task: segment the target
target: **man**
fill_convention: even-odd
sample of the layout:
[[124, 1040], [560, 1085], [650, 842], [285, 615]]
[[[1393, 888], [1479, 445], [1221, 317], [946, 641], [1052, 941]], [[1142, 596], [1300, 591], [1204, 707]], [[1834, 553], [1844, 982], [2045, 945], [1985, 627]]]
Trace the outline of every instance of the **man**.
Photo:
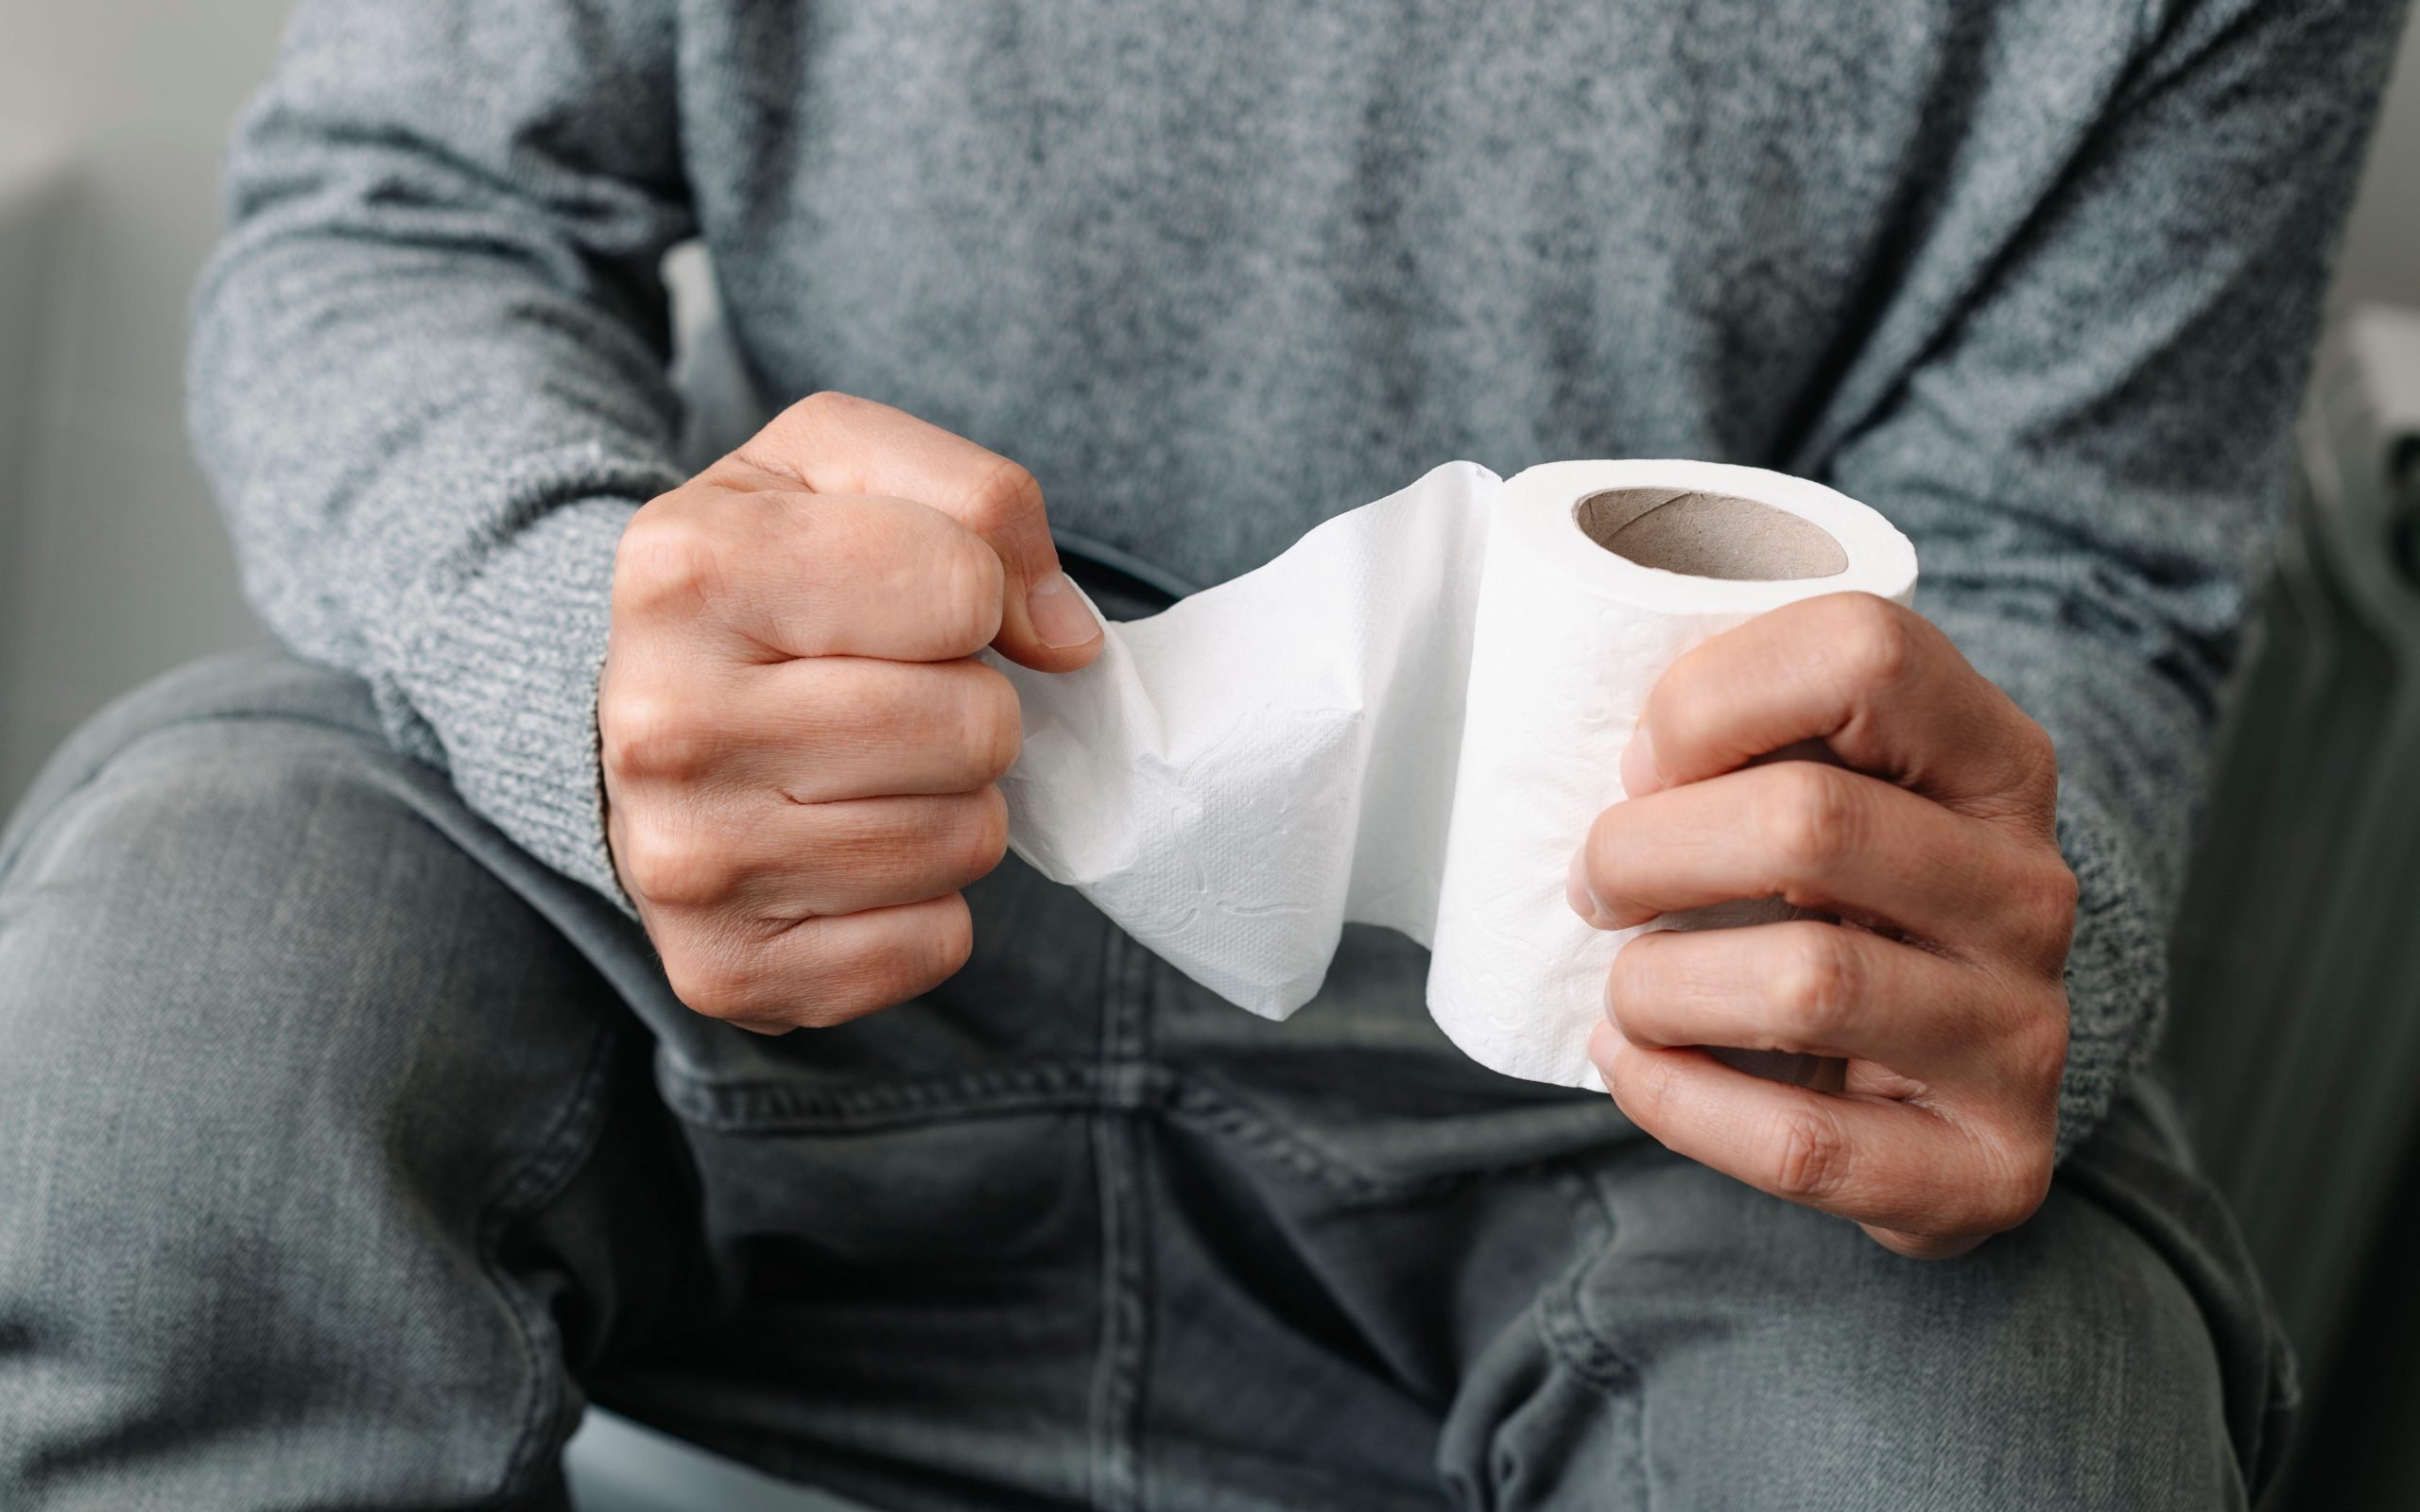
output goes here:
[[[2241, 1252], [2140, 1067], [2162, 1011], [2161, 953], [2218, 687], [2274, 507], [2329, 257], [2398, 17], [2390, 0], [1405, 5], [308, 0], [232, 159], [233, 226], [199, 300], [193, 419], [260, 610], [296, 656], [209, 663], [121, 704], [62, 751], [8, 835], [0, 919], [0, 1482], [17, 1507], [548, 1506], [584, 1396], [879, 1507], [2241, 1507], [2278, 1449], [2290, 1375]], [[1703, 901], [1780, 893], [1847, 919], [1651, 940], [1622, 954], [1593, 1048], [1615, 1099], [1497, 1078], [1454, 1054], [1421, 1009], [1422, 954], [1390, 934], [1349, 932], [1321, 998], [1281, 1026], [1221, 1005], [1012, 861], [994, 782], [1016, 755], [1015, 702], [975, 650], [1065, 672], [1100, 646], [1052, 526], [1196, 584], [1227, 577], [1436, 462], [1637, 455], [1747, 460], [1823, 478], [1892, 516], [1923, 554], [1922, 614], [1825, 597], [1709, 643], [1659, 684], [1622, 773], [1634, 797], [1573, 840], [1572, 905], [1606, 928]], [[660, 257], [701, 233], [742, 352], [781, 418], [701, 472], [677, 464]], [[1840, 1095], [1748, 1079], [1685, 1047], [1712, 1041], [1851, 1057]], [[1841, 765], [1753, 759], [1814, 738]]]

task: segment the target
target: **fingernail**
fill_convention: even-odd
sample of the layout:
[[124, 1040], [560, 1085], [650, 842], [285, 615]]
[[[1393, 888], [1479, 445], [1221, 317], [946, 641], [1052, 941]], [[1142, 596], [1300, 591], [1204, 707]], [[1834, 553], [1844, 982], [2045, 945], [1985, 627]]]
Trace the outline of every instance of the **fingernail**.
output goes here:
[[1600, 1020], [1591, 1030], [1587, 1050], [1589, 1057], [1604, 1080], [1611, 1082], [1611, 1068], [1620, 1041], [1616, 1031], [1609, 1022]]
[[1607, 927], [1609, 917], [1587, 885], [1583, 867], [1585, 847], [1574, 852], [1566, 876], [1566, 902], [1571, 910], [1593, 927], [1601, 928]]
[[1652, 738], [1648, 728], [1642, 723], [1635, 727], [1619, 764], [1619, 768], [1625, 792], [1628, 797], [1642, 797], [1656, 791], [1663, 785], [1655, 765]]
[[1036, 635], [1045, 646], [1056, 649], [1080, 645], [1101, 633], [1101, 625], [1067, 575], [1055, 571], [1036, 582], [1028, 593], [1028, 617]]

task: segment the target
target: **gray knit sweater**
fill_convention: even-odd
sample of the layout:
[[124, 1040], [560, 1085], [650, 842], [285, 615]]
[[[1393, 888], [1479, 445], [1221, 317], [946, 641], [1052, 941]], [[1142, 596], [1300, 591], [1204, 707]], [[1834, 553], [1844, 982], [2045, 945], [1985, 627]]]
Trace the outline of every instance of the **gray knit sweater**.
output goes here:
[[199, 296], [191, 416], [260, 613], [293, 649], [367, 677], [402, 747], [447, 769], [468, 801], [545, 862], [610, 894], [593, 713], [615, 539], [637, 503], [677, 483], [661, 254], [701, 234], [748, 365], [775, 400], [832, 387], [895, 404], [1030, 465], [1059, 523], [1206, 582], [1263, 562], [1313, 524], [1462, 456], [1508, 472], [1551, 457], [1677, 455], [1753, 462], [1818, 477], [1884, 511], [1919, 544], [1927, 611], [2056, 735], [2063, 762], [2062, 841], [2083, 882], [2062, 1148], [2083, 1136], [2149, 1046], [2163, 1010], [2163, 954], [2220, 679], [2289, 475], [2289, 431], [2341, 217], [2394, 40], [2401, 0], [304, 0], [274, 76], [233, 146], [231, 232]]

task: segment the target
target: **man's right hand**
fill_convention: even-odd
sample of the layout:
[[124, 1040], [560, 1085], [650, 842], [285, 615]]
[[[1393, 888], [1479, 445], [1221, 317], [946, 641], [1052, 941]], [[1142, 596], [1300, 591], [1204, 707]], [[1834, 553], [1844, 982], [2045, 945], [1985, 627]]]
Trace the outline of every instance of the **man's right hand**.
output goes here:
[[970, 915], [958, 890], [993, 869], [1005, 851], [1008, 816], [996, 782], [1018, 754], [1020, 713], [1009, 681], [971, 657], [987, 644], [1038, 671], [1071, 671], [1098, 656], [1102, 628], [1060, 570], [1037, 484], [1015, 463], [892, 408], [840, 395], [819, 395], [798, 403], [729, 457], [638, 511], [621, 541], [614, 570], [610, 646], [597, 698], [609, 838], [617, 872], [662, 957], [674, 991], [693, 1009], [764, 1033], [842, 1022], [917, 995], [956, 972], [971, 951]]

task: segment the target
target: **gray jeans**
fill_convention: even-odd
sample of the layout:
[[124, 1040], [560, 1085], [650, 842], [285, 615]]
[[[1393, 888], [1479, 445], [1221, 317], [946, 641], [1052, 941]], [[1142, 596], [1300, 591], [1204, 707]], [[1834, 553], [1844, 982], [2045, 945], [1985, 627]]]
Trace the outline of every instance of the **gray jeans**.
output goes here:
[[2072, 1161], [2036, 1219], [1962, 1261], [1924, 1264], [1663, 1153], [1598, 1096], [1496, 1078], [1459, 1057], [1422, 1011], [1423, 955], [1394, 936], [1350, 934], [1323, 995], [1284, 1026], [1254, 1020], [1194, 988], [1068, 894], [1011, 864], [976, 888], [977, 959], [932, 996], [846, 1027], [765, 1040], [697, 1018], [671, 998], [641, 932], [602, 902], [545, 871], [463, 808], [441, 775], [391, 753], [360, 683], [277, 657], [208, 662], [133, 696], [79, 734], [41, 780], [0, 849], [0, 1496], [11, 1510], [561, 1506], [558, 1451], [589, 1397], [737, 1457], [885, 1508], [1896, 1508], [2240, 1506], [2278, 1448], [2290, 1374], [2232, 1228], [2152, 1091], [2139, 1091]]

